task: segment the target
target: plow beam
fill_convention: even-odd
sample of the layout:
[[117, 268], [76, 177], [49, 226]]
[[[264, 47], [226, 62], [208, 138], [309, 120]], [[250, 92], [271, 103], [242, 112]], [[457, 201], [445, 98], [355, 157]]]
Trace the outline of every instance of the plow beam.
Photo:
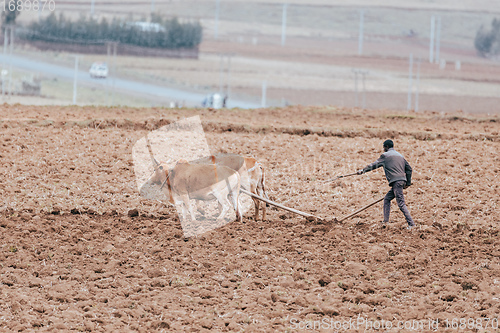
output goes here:
[[302, 216], [316, 219], [320, 220], [324, 220], [324, 219], [314, 215], [307, 213], [291, 208], [282, 205], [262, 197], [243, 189], [240, 189], [241, 192], [246, 194], [252, 197], [262, 201], [279, 208]]

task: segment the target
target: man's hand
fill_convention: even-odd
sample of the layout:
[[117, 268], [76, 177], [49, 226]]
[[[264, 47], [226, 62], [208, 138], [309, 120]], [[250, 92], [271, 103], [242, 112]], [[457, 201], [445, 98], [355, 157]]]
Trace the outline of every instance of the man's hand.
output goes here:
[[358, 170], [357, 173], [357, 175], [361, 175], [365, 172], [362, 170]]

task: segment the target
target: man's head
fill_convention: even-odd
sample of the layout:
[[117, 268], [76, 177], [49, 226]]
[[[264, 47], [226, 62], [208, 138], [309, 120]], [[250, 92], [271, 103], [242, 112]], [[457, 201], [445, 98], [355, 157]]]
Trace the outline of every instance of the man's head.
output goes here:
[[384, 151], [388, 151], [389, 149], [394, 147], [394, 144], [392, 140], [388, 139], [389, 140], [384, 141], [383, 145]]

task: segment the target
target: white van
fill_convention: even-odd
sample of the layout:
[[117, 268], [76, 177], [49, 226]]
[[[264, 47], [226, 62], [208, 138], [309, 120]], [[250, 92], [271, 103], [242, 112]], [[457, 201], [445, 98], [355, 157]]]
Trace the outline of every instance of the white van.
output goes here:
[[107, 78], [108, 74], [108, 68], [106, 64], [104, 63], [93, 63], [89, 71], [90, 77], [93, 78]]

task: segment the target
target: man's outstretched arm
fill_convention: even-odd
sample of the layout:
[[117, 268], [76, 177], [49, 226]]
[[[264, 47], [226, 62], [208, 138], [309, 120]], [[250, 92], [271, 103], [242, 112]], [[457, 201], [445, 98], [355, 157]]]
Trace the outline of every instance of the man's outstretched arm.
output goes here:
[[370, 164], [356, 173], [361, 174], [374, 170], [383, 166], [385, 162], [385, 156], [382, 154], [376, 161]]

